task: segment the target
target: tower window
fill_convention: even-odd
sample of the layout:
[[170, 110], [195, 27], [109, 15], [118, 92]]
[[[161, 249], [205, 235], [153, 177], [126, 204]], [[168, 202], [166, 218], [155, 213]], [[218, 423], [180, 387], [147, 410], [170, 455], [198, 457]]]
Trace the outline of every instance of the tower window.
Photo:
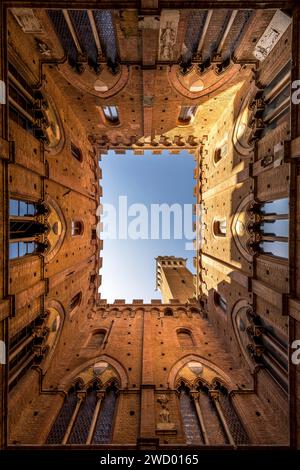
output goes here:
[[71, 153], [74, 158], [80, 162], [82, 162], [82, 160], [83, 158], [81, 149], [72, 142], [71, 143]]
[[72, 236], [77, 236], [82, 234], [83, 232], [83, 223], [80, 221], [72, 221]]
[[109, 124], [113, 124], [114, 125], [119, 124], [119, 117], [118, 110], [117, 106], [103, 106], [102, 109], [106, 120]]
[[215, 236], [224, 237], [225, 237], [227, 232], [227, 227], [226, 220], [225, 218], [223, 219], [219, 219], [214, 221], [213, 224], [213, 232]]
[[216, 145], [213, 158], [215, 164], [219, 163], [222, 159], [226, 157], [228, 153], [228, 140], [227, 135], [225, 136], [223, 140]]
[[81, 302], [82, 297], [82, 293], [80, 292], [79, 292], [72, 298], [69, 304], [70, 311], [73, 311]]
[[198, 106], [181, 106], [180, 113], [178, 119], [179, 123], [182, 125], [189, 125], [195, 116], [197, 111]]
[[186, 347], [193, 347], [194, 345], [194, 343], [191, 332], [187, 329], [180, 329], [177, 331], [177, 335], [178, 341], [181, 347], [185, 348]]
[[217, 307], [221, 308], [221, 309], [225, 314], [227, 311], [227, 302], [225, 298], [216, 291], [214, 293], [214, 302]]

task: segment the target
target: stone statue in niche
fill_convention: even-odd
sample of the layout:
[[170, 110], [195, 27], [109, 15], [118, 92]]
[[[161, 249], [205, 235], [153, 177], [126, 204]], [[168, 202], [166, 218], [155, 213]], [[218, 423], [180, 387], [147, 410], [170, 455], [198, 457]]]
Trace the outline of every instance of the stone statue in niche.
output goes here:
[[175, 423], [170, 422], [170, 413], [167, 404], [169, 400], [167, 396], [164, 394], [160, 396], [159, 396], [157, 400], [161, 407], [160, 414], [159, 412], [160, 421], [157, 425], [157, 429], [159, 430], [166, 431], [170, 431], [175, 429]]
[[173, 56], [173, 48], [175, 43], [176, 37], [176, 33], [172, 27], [171, 28], [172, 23], [167, 21], [166, 26], [166, 27], [161, 30], [160, 41], [160, 49], [161, 53], [160, 55], [162, 60], [172, 60]]

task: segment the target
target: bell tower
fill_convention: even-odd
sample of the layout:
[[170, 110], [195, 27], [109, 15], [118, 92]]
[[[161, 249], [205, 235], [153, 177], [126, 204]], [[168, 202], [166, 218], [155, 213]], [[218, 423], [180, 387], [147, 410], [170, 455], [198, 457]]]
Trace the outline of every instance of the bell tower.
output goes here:
[[193, 275], [186, 267], [186, 258], [177, 258], [173, 256], [160, 256], [156, 258], [156, 288], [160, 290], [162, 294], [163, 302], [168, 304], [173, 298], [185, 304], [189, 299], [194, 297]]

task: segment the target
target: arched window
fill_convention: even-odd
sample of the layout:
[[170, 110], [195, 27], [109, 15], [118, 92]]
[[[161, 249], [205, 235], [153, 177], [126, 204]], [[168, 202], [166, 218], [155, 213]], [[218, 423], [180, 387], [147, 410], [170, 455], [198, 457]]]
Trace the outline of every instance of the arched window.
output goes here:
[[44, 141], [47, 145], [48, 139], [45, 130], [47, 126], [43, 126], [47, 121], [44, 111], [46, 102], [40, 90], [33, 88], [27, 81], [23, 74], [11, 63], [8, 64], [9, 76], [8, 90], [9, 98], [9, 118], [26, 131], [38, 139]]
[[92, 334], [89, 344], [90, 347], [99, 348], [102, 346], [106, 335], [106, 330], [98, 330]]
[[222, 159], [226, 157], [228, 153], [228, 149], [227, 138], [221, 142], [221, 143], [216, 146], [214, 153], [214, 158], [213, 156], [214, 162], [215, 164], [219, 163]]
[[184, 348], [193, 347], [194, 345], [193, 338], [191, 332], [187, 329], [182, 329], [184, 328], [177, 330], [177, 335], [178, 341], [181, 347]]
[[215, 445], [223, 445], [229, 443], [228, 439], [226, 435], [216, 408], [214, 400], [211, 395], [208, 386], [205, 384], [200, 383], [197, 388], [198, 394], [198, 400], [203, 420], [203, 424], [207, 440], [207, 444], [208, 443]]
[[77, 161], [82, 162], [83, 158], [82, 152], [81, 149], [72, 142], [71, 143], [71, 153], [72, 155]]
[[75, 410], [78, 399], [77, 396], [77, 392], [79, 388], [78, 383], [70, 389], [66, 397], [65, 396], [64, 402], [56, 419], [46, 440], [46, 444], [58, 444], [62, 443], [68, 427], [70, 421]]
[[44, 321], [47, 316], [44, 314], [39, 314], [33, 321], [28, 324], [20, 331], [10, 338], [9, 343], [8, 357], [9, 367], [9, 390], [11, 390], [34, 364], [39, 364], [43, 358], [44, 354], [48, 351], [44, 344], [49, 334], [49, 330], [45, 325]]
[[103, 402], [102, 401], [101, 406], [100, 413], [98, 417], [92, 442], [94, 444], [106, 444], [110, 443], [112, 439], [114, 418], [116, 410], [117, 396], [117, 389], [114, 385], [109, 388], [106, 391]]
[[213, 225], [213, 232], [215, 236], [224, 237], [226, 236], [227, 231], [227, 227], [226, 218], [221, 218], [223, 219], [218, 219], [214, 220]]
[[173, 310], [169, 308], [167, 308], [164, 312], [164, 316], [173, 316]]
[[37, 241], [37, 236], [42, 235], [47, 232], [47, 225], [39, 221], [37, 216], [45, 211], [42, 205], [24, 200], [10, 199], [9, 211], [10, 221], [9, 230], [10, 228], [10, 235], [9, 255], [10, 259], [18, 258], [27, 255], [44, 251], [47, 245]]
[[72, 232], [72, 236], [77, 236], [82, 234], [83, 232], [83, 223], [80, 221], [76, 220], [72, 220], [72, 228], [71, 226]]
[[98, 388], [97, 383], [94, 383], [86, 392], [85, 396], [84, 396], [78, 412], [76, 416], [76, 419], [68, 439], [68, 444], [85, 444], [87, 440], [97, 401], [97, 392]]
[[252, 211], [255, 217], [255, 222], [250, 225], [250, 231], [258, 233], [259, 243], [250, 243], [250, 245], [260, 252], [268, 255], [287, 259], [289, 250], [288, 236], [289, 232], [289, 202], [287, 198], [279, 199], [278, 200], [270, 201], [256, 206]]
[[235, 444], [240, 445], [244, 445], [249, 444], [249, 439], [247, 434], [232, 404], [231, 399], [228, 392], [226, 388], [219, 384], [218, 383], [219, 397], [219, 401], [222, 412], [230, 431], [232, 437], [233, 437]]
[[204, 443], [204, 441], [194, 403], [189, 390], [183, 383], [178, 390], [179, 394], [181, 416], [187, 445], [200, 445]]
[[287, 391], [288, 387], [288, 345], [287, 338], [275, 327], [265, 319], [254, 313], [250, 307], [245, 306], [239, 309], [235, 315], [235, 329], [239, 342], [241, 348], [249, 364], [254, 363], [258, 364], [266, 369], [275, 381], [281, 386], [283, 390]]
[[74, 310], [81, 302], [82, 296], [82, 294], [83, 293], [79, 292], [72, 298], [69, 304], [70, 311]]
[[102, 108], [104, 116], [107, 122], [112, 125], [116, 125], [120, 123], [119, 119], [119, 115], [117, 106], [103, 106]]
[[215, 306], [219, 307], [225, 314], [227, 311], [227, 303], [226, 299], [219, 293], [220, 292], [214, 291], [214, 300]]
[[80, 390], [78, 385], [71, 388], [65, 400], [48, 436], [46, 443], [51, 444], [107, 444], [111, 442], [113, 429], [113, 422], [115, 413], [117, 396], [117, 389], [115, 384], [100, 392], [98, 383], [94, 382], [86, 391]]
[[180, 113], [178, 119], [180, 125], [188, 125], [191, 123], [195, 116], [197, 111], [198, 106], [181, 106]]

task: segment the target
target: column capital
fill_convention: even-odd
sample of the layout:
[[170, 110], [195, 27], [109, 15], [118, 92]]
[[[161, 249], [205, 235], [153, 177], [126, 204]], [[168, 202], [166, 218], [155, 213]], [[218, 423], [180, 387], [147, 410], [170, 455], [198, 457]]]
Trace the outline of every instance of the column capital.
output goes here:
[[219, 398], [220, 394], [219, 390], [213, 389], [211, 390], [209, 390], [209, 396], [215, 401], [219, 401]]

